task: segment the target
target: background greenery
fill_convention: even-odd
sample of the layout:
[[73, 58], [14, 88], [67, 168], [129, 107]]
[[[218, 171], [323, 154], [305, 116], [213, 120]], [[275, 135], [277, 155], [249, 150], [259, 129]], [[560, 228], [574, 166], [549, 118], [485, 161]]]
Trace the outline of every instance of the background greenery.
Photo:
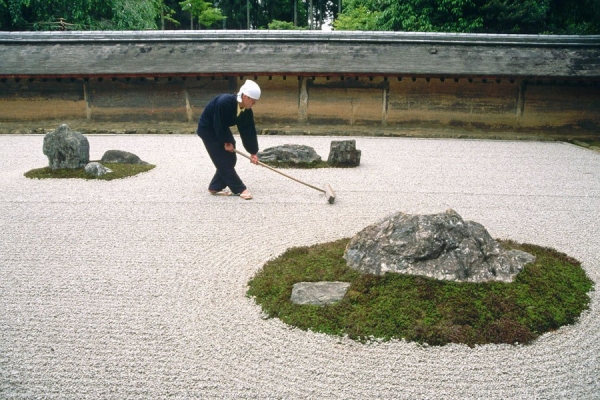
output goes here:
[[[470, 346], [489, 343], [528, 343], [544, 333], [575, 322], [583, 310], [587, 309], [590, 300], [588, 293], [593, 287], [593, 283], [586, 275], [578, 261], [555, 250], [528, 244], [520, 244], [510, 241], [499, 241], [504, 248], [524, 250], [536, 256], [536, 261], [525, 266], [512, 283], [497, 282], [471, 283], [443, 281], [417, 276], [390, 273], [380, 276], [360, 273], [347, 267], [343, 254], [349, 238], [337, 241], [308, 247], [292, 248], [266, 264], [249, 283], [248, 295], [254, 298], [268, 316], [278, 318], [290, 325], [303, 329], [335, 335], [346, 335], [355, 340], [382, 339], [403, 339], [431, 345], [444, 345], [448, 343], [462, 343]], [[352, 283], [345, 297], [337, 303], [323, 306], [294, 304], [290, 299], [295, 282], [339, 281]]]
[[330, 22], [336, 30], [367, 30], [536, 34], [600, 34], [600, 0], [351, 0], [115, 0], [0, 0], [0, 30], [112, 30], [197, 29], [319, 29]]

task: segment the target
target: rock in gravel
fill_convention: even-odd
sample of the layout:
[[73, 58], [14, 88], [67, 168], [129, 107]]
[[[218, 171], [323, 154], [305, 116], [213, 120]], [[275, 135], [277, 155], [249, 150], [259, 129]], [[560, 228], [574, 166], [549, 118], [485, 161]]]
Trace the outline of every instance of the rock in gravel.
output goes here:
[[131, 164], [147, 164], [147, 162], [141, 160], [139, 156], [129, 152], [120, 150], [107, 150], [101, 158], [101, 162], [108, 163]]
[[97, 162], [91, 162], [86, 165], [84, 169], [87, 174], [99, 177], [113, 172], [112, 170], [108, 168]]
[[349, 267], [362, 272], [380, 275], [389, 272], [425, 276], [441, 280], [474, 282], [495, 281], [511, 282], [527, 263], [535, 261], [534, 255], [521, 251], [503, 249], [481, 224], [470, 221], [464, 221], [460, 215], [453, 210], [448, 210], [443, 213], [428, 215], [411, 215], [399, 212], [364, 229], [352, 238], [345, 251], [344, 257]]
[[321, 158], [312, 147], [304, 145], [288, 144], [277, 146], [268, 148], [263, 151], [258, 153], [258, 157], [261, 162], [268, 162], [275, 163], [279, 162], [286, 163], [292, 163], [301, 164], [321, 161]]
[[327, 163], [332, 166], [343, 167], [356, 167], [360, 165], [361, 151], [356, 149], [356, 140], [342, 140], [340, 141], [331, 141], [329, 154]]
[[43, 143], [43, 152], [48, 158], [50, 169], [75, 169], [84, 167], [89, 161], [89, 152], [90, 148], [88, 140], [84, 135], [79, 132], [71, 130], [68, 125], [62, 124], [55, 130], [45, 135]]

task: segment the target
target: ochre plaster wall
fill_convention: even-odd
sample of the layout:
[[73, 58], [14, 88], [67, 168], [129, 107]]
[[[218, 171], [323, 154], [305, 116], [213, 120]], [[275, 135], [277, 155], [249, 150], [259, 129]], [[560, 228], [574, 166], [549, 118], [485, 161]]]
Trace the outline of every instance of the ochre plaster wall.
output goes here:
[[[260, 76], [256, 78], [262, 89], [262, 97], [255, 107], [256, 120], [262, 127], [311, 124], [316, 125], [341, 124], [345, 125], [401, 127], [409, 126], [471, 127], [486, 129], [537, 129], [574, 128], [600, 132], [600, 86], [595, 82], [516, 81], [472, 79], [447, 79], [363, 77], [304, 77]], [[92, 79], [86, 81], [79, 79], [16, 80], [6, 79], [0, 83], [0, 122], [77, 119], [89, 122], [135, 122], [146, 123], [168, 121], [195, 124], [206, 103], [218, 93], [235, 93], [246, 79], [256, 79], [253, 76], [233, 77], [170, 78]]]
[[332, 79], [322, 78], [307, 81], [308, 105], [308, 122], [316, 124], [343, 124], [352, 125], [381, 124], [383, 107], [383, 78], [372, 81], [367, 78]]
[[86, 118], [86, 106], [83, 85], [77, 82], [49, 80], [49, 81], [7, 80], [0, 84], [0, 121], [47, 120], [66, 118]]
[[556, 85], [550, 84], [526, 85], [524, 96], [524, 113], [518, 124], [524, 127], [552, 127], [556, 126], [579, 127], [600, 132], [600, 86], [587, 86], [578, 84]]
[[[289, 77], [275, 76], [270, 79], [266, 77], [259, 77], [257, 80], [261, 88], [262, 93], [260, 101], [253, 107], [255, 117], [265, 124], [272, 123], [287, 123], [296, 124], [299, 117], [299, 80], [295, 77]], [[254, 79], [254, 77], [243, 77], [241, 81], [238, 77], [238, 88], [248, 79]]]
[[410, 123], [415, 124], [421, 123], [457, 126], [466, 125], [484, 125], [492, 127], [509, 126], [515, 123], [518, 91], [518, 85], [509, 81], [491, 82], [484, 82], [480, 79], [470, 82], [466, 79], [440, 81], [439, 79], [432, 79], [428, 81], [424, 78], [413, 80], [409, 78], [401, 81], [395, 80], [390, 81], [389, 100], [387, 121], [389, 125]]

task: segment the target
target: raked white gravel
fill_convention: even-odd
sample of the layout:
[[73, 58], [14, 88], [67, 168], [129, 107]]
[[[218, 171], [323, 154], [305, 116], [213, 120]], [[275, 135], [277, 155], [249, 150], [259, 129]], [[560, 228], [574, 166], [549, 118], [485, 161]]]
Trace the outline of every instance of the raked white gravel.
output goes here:
[[[321, 187], [329, 182], [338, 195], [334, 205], [327, 204], [324, 195], [238, 157], [238, 171], [255, 197], [251, 200], [208, 196], [206, 189], [214, 170], [198, 136], [192, 135], [89, 135], [92, 160], [100, 159], [105, 150], [118, 149], [132, 152], [158, 167], [148, 173], [118, 181], [29, 180], [22, 173], [48, 164], [42, 152], [43, 135], [0, 135], [0, 398], [129, 399], [186, 398], [267, 399], [600, 399], [600, 312], [598, 292], [591, 292], [591, 307], [576, 324], [544, 335], [531, 345], [505, 345], [428, 347], [401, 341], [361, 344], [352, 340], [293, 329], [276, 319], [264, 319], [260, 308], [246, 294], [248, 280], [270, 259], [290, 248], [345, 238], [393, 212], [436, 213], [452, 207], [466, 220], [481, 222], [493, 236], [553, 247], [582, 261], [587, 274], [598, 284], [600, 278], [600, 154], [564, 143], [356, 137], [357, 148], [362, 151], [361, 167], [352, 169], [286, 170], [291, 175]], [[288, 143], [310, 145], [326, 159], [332, 137], [288, 136], [260, 136], [261, 148]]]

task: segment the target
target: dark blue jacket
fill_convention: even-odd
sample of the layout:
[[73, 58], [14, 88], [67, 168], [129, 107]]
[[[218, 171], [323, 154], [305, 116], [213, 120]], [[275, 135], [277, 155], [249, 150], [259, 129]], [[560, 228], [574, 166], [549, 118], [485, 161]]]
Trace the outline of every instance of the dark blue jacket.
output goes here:
[[215, 140], [223, 144], [228, 142], [235, 144], [236, 143], [232, 133], [230, 127], [236, 125], [240, 134], [244, 148], [251, 154], [256, 154], [259, 149], [252, 109], [245, 109], [237, 117], [237, 111], [238, 107], [237, 96], [233, 94], [221, 94], [212, 99], [205, 108], [200, 117], [197, 131], [198, 135], [204, 138]]

